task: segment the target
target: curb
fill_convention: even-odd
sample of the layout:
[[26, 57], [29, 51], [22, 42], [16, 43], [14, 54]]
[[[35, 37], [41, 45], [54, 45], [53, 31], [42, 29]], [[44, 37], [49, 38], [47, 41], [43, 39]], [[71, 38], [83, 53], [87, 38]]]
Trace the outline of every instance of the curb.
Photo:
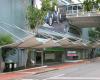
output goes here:
[[58, 69], [54, 69], [52, 70], [51, 70], [40, 72], [33, 74], [35, 75], [47, 72], [51, 71], [60, 70]]
[[36, 69], [45, 68], [49, 66], [40, 66], [42, 67], [38, 67], [26, 69], [22, 70], [14, 71], [10, 72], [0, 73], [2, 76], [2, 74], [6, 74], [11, 73], [20, 72], [32, 69]]
[[[38, 72], [38, 73], [34, 73], [34, 75], [41, 74], [41, 73], [50, 72], [50, 71], [54, 71], [59, 69], [47, 70], [48, 71]], [[26, 76], [24, 76], [18, 79], [13, 78], [13, 79], [10, 80], [21, 80], [22, 78], [26, 77]], [[32, 74], [33, 75], [33, 74]], [[28, 75], [27, 76], [28, 76]], [[32, 80], [33, 80], [33, 79]]]

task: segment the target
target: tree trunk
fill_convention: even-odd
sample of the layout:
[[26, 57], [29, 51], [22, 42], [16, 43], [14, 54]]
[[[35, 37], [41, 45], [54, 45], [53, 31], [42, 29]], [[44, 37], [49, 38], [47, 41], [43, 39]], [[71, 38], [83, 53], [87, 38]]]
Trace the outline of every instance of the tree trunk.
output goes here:
[[27, 68], [34, 66], [33, 65], [31, 61], [32, 49], [28, 49], [28, 57], [26, 65]]

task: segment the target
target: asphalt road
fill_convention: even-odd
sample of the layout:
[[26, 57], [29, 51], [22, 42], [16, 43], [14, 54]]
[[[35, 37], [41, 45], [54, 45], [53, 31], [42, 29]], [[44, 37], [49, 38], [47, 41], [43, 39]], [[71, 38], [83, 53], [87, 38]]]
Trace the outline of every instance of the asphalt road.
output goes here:
[[81, 64], [74, 67], [74, 66], [71, 68], [67, 68], [65, 69], [52, 71], [39, 74], [35, 75], [28, 76], [23, 78], [22, 80], [100, 80], [100, 60], [97, 60], [97, 61], [86, 64], [88, 63], [85, 63]]

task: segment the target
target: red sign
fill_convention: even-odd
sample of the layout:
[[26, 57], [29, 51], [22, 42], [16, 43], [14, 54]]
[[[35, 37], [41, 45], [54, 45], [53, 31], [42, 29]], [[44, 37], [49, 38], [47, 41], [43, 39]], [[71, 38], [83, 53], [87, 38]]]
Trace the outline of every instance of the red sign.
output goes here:
[[73, 54], [69, 53], [71, 54], [67, 54], [67, 56], [77, 56], [77, 54]]

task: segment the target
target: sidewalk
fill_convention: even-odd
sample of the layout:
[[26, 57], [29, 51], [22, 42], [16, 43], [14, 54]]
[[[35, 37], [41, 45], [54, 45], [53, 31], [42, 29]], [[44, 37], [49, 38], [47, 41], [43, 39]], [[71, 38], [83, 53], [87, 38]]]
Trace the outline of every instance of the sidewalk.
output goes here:
[[50, 71], [62, 69], [67, 68], [69, 68], [83, 63], [85, 62], [78, 62], [76, 63], [65, 63], [57, 65], [51, 66], [45, 67], [47, 66], [34, 68], [26, 69], [22, 70], [13, 72], [3, 73], [0, 74], [0, 80], [12, 80], [19, 79], [23, 77], [37, 74]]
[[58, 70], [66, 68], [70, 68], [79, 64], [85, 63], [85, 61], [81, 61], [79, 62], [75, 62], [71, 63], [73, 62], [69, 63], [71, 62], [67, 63], [60, 64], [58, 65], [50, 66], [47, 68], [54, 68]]

